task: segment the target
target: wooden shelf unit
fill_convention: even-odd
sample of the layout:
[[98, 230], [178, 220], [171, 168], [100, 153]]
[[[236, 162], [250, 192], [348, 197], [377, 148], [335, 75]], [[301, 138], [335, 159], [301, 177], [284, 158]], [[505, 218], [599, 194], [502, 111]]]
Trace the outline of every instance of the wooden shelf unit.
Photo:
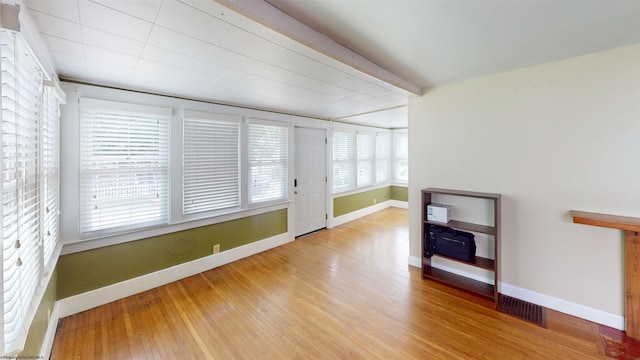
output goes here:
[[[451, 285], [492, 299], [497, 305], [498, 296], [499, 270], [498, 266], [500, 243], [501, 194], [497, 194], [434, 188], [427, 188], [422, 190], [422, 235], [421, 240], [422, 246], [422, 276], [426, 279], [431, 279]], [[489, 284], [445, 271], [432, 266], [431, 258], [424, 257], [424, 238], [429, 224], [437, 225], [459, 230], [485, 234], [493, 236], [494, 244], [494, 251], [493, 258], [486, 258], [477, 256], [470, 262], [436, 254], [432, 255], [476, 267], [492, 271], [494, 275], [494, 285]], [[494, 217], [494, 224], [489, 226], [454, 220], [444, 223], [436, 222], [427, 220], [427, 205], [432, 204], [432, 197], [435, 194], [485, 199], [493, 203]]]

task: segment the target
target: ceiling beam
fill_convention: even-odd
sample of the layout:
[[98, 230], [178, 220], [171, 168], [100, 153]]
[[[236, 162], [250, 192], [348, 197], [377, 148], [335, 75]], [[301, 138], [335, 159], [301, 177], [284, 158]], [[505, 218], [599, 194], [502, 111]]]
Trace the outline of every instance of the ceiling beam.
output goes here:
[[264, 0], [216, 0], [217, 2], [294, 40], [319, 52], [343, 63], [361, 72], [416, 95], [423, 95], [420, 87], [406, 80], [362, 56], [350, 49], [305, 24]]

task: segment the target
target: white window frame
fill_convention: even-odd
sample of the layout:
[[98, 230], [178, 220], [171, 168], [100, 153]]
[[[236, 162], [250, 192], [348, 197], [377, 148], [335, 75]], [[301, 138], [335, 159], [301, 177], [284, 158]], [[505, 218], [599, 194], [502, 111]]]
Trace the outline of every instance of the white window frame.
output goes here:
[[375, 152], [376, 146], [374, 133], [359, 131], [356, 134], [356, 183], [358, 188], [363, 188], [373, 186], [375, 183], [375, 171], [376, 173], [375, 161], [376, 157]]
[[[168, 224], [170, 191], [169, 180], [170, 165], [169, 156], [169, 127], [172, 114], [171, 108], [85, 98], [81, 98], [79, 106], [81, 123], [80, 158], [80, 238], [87, 239], [128, 232]], [[127, 154], [120, 165], [118, 159], [122, 157], [129, 147], [136, 151]], [[125, 141], [120, 141], [119, 134], [129, 133]], [[103, 144], [105, 134], [110, 135], [107, 142]], [[108, 186], [100, 185], [101, 181], [108, 181]], [[146, 144], [152, 145], [146, 150]]]
[[[292, 152], [292, 131], [293, 127], [291, 123], [255, 118], [248, 118], [245, 134], [246, 144], [244, 157], [246, 166], [242, 166], [247, 172], [245, 178], [246, 182], [246, 204], [250, 208], [289, 201], [290, 186], [289, 184], [292, 172], [292, 161], [290, 161]], [[254, 141], [261, 136], [254, 138], [253, 135], [265, 135], [264, 131], [270, 128], [277, 131], [272, 135], [281, 137], [279, 144], [264, 143], [259, 146]], [[276, 157], [271, 156], [265, 157], [261, 155], [268, 149], [280, 155]], [[269, 169], [273, 172], [271, 180], [265, 179]], [[265, 192], [257, 193], [259, 187], [268, 190]], [[254, 130], [260, 132], [254, 134]]]
[[391, 184], [391, 169], [392, 147], [392, 138], [390, 133], [386, 132], [377, 132], [375, 138], [375, 181], [376, 185]]
[[[332, 133], [332, 166], [333, 170], [332, 179], [332, 189], [334, 194], [340, 193], [352, 190], [357, 188], [356, 179], [357, 175], [356, 170], [356, 146], [355, 131], [351, 131], [343, 129], [334, 129]], [[346, 179], [345, 183], [336, 181], [337, 172], [341, 172], [340, 177]]]
[[408, 176], [409, 167], [408, 158], [409, 154], [408, 147], [408, 132], [405, 130], [394, 132], [393, 137], [393, 182], [402, 185], [408, 185]]
[[[393, 131], [389, 131], [354, 125], [341, 124], [333, 127], [332, 132], [332, 144], [331, 148], [332, 154], [332, 194], [341, 194], [386, 186], [392, 183]], [[342, 184], [337, 180], [337, 173], [342, 169], [347, 169], [348, 183]], [[365, 163], [369, 170], [368, 181], [362, 181], [362, 167]], [[378, 177], [379, 166], [387, 167], [387, 177]], [[338, 149], [342, 146], [341, 142], [352, 144], [350, 149]], [[362, 148], [363, 140], [366, 142], [366, 146]], [[386, 142], [380, 146], [379, 141]]]

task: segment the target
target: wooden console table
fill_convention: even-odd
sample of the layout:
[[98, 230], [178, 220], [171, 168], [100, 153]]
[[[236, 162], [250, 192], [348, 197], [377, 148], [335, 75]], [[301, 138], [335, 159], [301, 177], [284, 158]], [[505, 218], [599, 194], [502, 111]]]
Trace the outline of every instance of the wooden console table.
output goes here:
[[626, 217], [571, 210], [570, 212], [574, 223], [584, 224], [619, 229], [625, 231], [625, 314], [626, 330], [627, 336], [640, 340], [640, 229], [640, 218]]

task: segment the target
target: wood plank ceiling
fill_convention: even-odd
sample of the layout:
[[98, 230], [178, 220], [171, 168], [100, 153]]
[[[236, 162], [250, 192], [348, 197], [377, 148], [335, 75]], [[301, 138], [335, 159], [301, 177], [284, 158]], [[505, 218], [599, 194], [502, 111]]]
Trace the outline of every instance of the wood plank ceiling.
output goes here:
[[[388, 84], [307, 47], [273, 30], [212, 1], [186, 0], [175, 1], [53, 0], [34, 0], [25, 2], [30, 14], [43, 38], [61, 78], [116, 87], [252, 107], [323, 118], [336, 118], [405, 106], [408, 100], [409, 92]], [[406, 120], [400, 121], [399, 126], [384, 120], [383, 127], [402, 127]]]
[[[45, 41], [60, 76], [65, 79], [323, 118], [342, 120], [390, 128], [406, 127], [408, 100], [423, 89], [442, 84], [482, 76], [640, 42], [640, 0], [576, 1], [501, 1], [315, 0], [60, 0], [23, 0], [28, 12]], [[312, 46], [295, 32], [284, 35], [279, 31], [297, 22], [347, 50], [340, 57]], [[337, 60], [359, 57], [408, 83], [409, 87], [392, 85], [382, 77]], [[271, 20], [256, 22], [265, 19], [264, 8], [275, 14]]]

